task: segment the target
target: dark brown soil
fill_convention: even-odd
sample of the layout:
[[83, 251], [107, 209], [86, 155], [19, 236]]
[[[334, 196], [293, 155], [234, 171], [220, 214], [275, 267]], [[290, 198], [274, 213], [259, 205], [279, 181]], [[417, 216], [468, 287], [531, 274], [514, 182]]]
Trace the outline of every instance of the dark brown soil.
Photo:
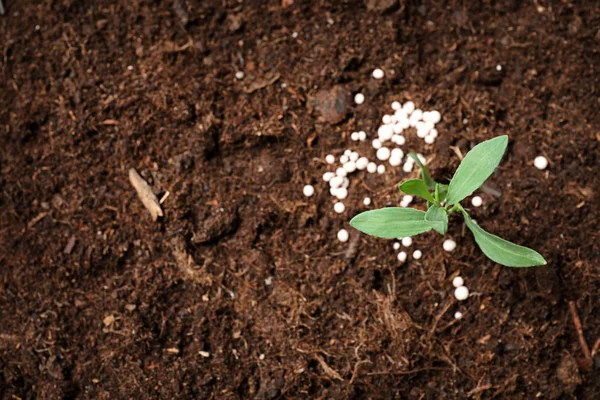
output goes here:
[[[4, 0], [7, 13], [0, 20], [0, 398], [11, 399], [181, 399], [329, 399], [600, 398], [599, 361], [587, 370], [567, 302], [575, 301], [589, 347], [600, 337], [600, 177], [600, 8], [592, 1], [468, 1], [382, 2], [363, 1], [239, 0], [108, 1], [50, 0], [41, 2]], [[500, 267], [484, 257], [457, 218], [450, 229], [460, 246], [450, 255], [441, 250], [440, 237], [430, 233], [414, 239], [426, 256], [399, 267], [389, 243], [352, 232], [347, 245], [334, 240], [337, 230], [362, 209], [362, 197], [369, 193], [377, 207], [400, 202], [396, 185], [404, 175], [366, 176], [351, 194], [344, 216], [333, 213], [331, 200], [321, 179], [324, 155], [347, 148], [351, 130], [373, 131], [391, 101], [411, 99], [426, 108], [437, 107], [445, 115], [430, 165], [435, 178], [447, 180], [459, 161], [452, 146], [464, 151], [484, 139], [508, 133], [511, 143], [503, 164], [489, 182], [484, 207], [473, 212], [483, 226], [504, 238], [535, 248], [550, 262], [547, 267], [524, 269]], [[159, 197], [168, 192], [163, 219], [153, 222], [128, 181], [127, 170], [133, 166], [148, 180]], [[450, 278], [460, 272], [475, 295], [459, 305], [452, 295]], [[338, 86], [345, 97], [325, 106], [344, 116], [319, 114], [323, 92]], [[551, 161], [547, 172], [534, 169], [531, 160], [540, 153]], [[303, 184], [314, 182], [318, 194], [309, 200], [302, 195]], [[360, 89], [368, 101], [356, 108], [350, 99]], [[387, 77], [376, 82], [369, 73], [379, 65]], [[458, 322], [452, 316], [459, 308], [466, 316]], [[238, 70], [246, 72], [243, 81], [233, 77]]]

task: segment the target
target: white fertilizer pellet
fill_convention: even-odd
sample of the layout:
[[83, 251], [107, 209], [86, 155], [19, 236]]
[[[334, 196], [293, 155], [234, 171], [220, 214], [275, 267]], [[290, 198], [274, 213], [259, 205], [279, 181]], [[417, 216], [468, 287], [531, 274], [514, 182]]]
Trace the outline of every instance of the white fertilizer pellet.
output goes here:
[[369, 206], [371, 203], [371, 199], [369, 197], [365, 197], [363, 201], [363, 203], [365, 206]]
[[347, 188], [341, 187], [337, 189], [336, 197], [340, 200], [343, 200], [347, 198], [348, 194]]
[[343, 213], [345, 210], [345, 206], [342, 202], [338, 202], [334, 204], [334, 211], [339, 214]]
[[332, 178], [336, 177], [335, 176], [335, 173], [331, 172], [328, 171], [323, 174], [323, 181], [328, 182], [330, 182]]
[[373, 70], [372, 74], [373, 78], [378, 79], [378, 80], [383, 78], [384, 76], [384, 71], [378, 68], [377, 68]]
[[422, 252], [419, 250], [415, 250], [413, 253], [413, 257], [415, 260], [419, 260], [422, 256]]
[[396, 111], [402, 108], [401, 104], [397, 101], [393, 101], [395, 102], [392, 102], [391, 107], [394, 111]]
[[451, 239], [448, 239], [443, 242], [443, 249], [448, 252], [452, 252], [456, 247], [456, 243], [455, 241]]
[[345, 163], [344, 163], [343, 167], [346, 171], [347, 173], [351, 173], [355, 171], [356, 169], [356, 163], [353, 161], [349, 161]]
[[336, 169], [336, 175], [339, 176], [343, 177], [347, 176], [347, 171], [342, 167], [340, 167]]
[[456, 311], [458, 312], [455, 312], [454, 317], [457, 321], [458, 320], [462, 319], [463, 315], [460, 311]]
[[365, 131], [359, 131], [359, 140], [361, 141], [365, 141], [367, 137], [367, 135]]
[[357, 93], [354, 98], [355, 103], [358, 105], [359, 105], [363, 104], [365, 100], [365, 96], [361, 93]]
[[415, 105], [414, 102], [410, 101], [409, 101], [405, 103], [402, 108], [407, 114], [411, 114], [415, 109]]
[[454, 278], [452, 282], [453, 286], [456, 288], [463, 286], [464, 286], [464, 280], [462, 277], [458, 276]]
[[369, 162], [367, 166], [367, 171], [370, 173], [375, 173], [377, 170], [377, 164], [373, 162]]
[[349, 157], [350, 161], [355, 162], [359, 159], [359, 153], [357, 152], [352, 152]]
[[405, 262], [407, 258], [407, 253], [403, 251], [399, 253], [398, 252], [397, 258], [401, 263]]
[[372, 142], [372, 147], [377, 150], [381, 148], [382, 146], [382, 144], [380, 140], [378, 139], [374, 139]]
[[327, 155], [325, 159], [328, 164], [333, 164], [335, 161], [335, 156], [331, 154]]
[[351, 135], [351, 140], [356, 141], [360, 140], [359, 139], [359, 133], [357, 132], [352, 132]]
[[469, 292], [468, 288], [464, 286], [459, 286], [461, 287], [456, 288], [454, 292], [454, 294], [455, 298], [459, 301], [462, 301], [466, 300], [469, 296]]
[[305, 185], [303, 189], [303, 193], [306, 197], [310, 197], [313, 196], [314, 192], [315, 191], [313, 186], [311, 185]]
[[382, 147], [378, 149], [376, 155], [377, 159], [384, 161], [388, 159], [389, 159], [391, 153], [388, 147]]
[[410, 247], [412, 245], [413, 241], [411, 237], [403, 237], [401, 241], [403, 246], [406, 247]]
[[480, 207], [483, 203], [483, 201], [481, 197], [479, 196], [474, 196], [471, 201], [471, 204], [475, 207]]
[[548, 160], [543, 156], [539, 156], [534, 159], [534, 165], [537, 169], [542, 170], [546, 169], [548, 165]]
[[235, 74], [236, 79], [240, 80], [244, 78], [244, 72], [242, 71], [237, 71]]
[[377, 173], [381, 174], [385, 173], [386, 169], [384, 165], [378, 165], [377, 168]]
[[337, 236], [338, 240], [343, 243], [348, 241], [349, 237], [349, 234], [347, 230], [346, 229], [342, 229], [338, 231]]
[[399, 242], [394, 242], [393, 245], [393, 249], [395, 250], [399, 250], [401, 245], [400, 244]]

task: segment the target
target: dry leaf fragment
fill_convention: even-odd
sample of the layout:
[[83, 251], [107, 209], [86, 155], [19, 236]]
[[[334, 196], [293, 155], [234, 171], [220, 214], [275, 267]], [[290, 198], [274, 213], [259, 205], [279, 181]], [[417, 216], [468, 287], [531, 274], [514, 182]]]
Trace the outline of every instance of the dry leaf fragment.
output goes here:
[[153, 221], [156, 221], [158, 217], [162, 217], [163, 213], [158, 200], [155, 194], [153, 193], [151, 188], [148, 184], [137, 172], [133, 167], [129, 171], [129, 178], [131, 183], [137, 191], [138, 196], [142, 202], [144, 206], [148, 209], [152, 217]]

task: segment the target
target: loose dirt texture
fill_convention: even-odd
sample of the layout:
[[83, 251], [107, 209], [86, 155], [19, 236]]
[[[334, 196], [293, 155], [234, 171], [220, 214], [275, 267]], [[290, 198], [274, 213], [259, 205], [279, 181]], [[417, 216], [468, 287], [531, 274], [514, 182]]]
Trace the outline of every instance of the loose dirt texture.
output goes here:
[[[592, 2], [504, 1], [484, 2], [407, 2], [345, 1], [110, 1], [49, 0], [42, 2], [5, 0], [6, 13], [0, 20], [0, 397], [31, 399], [201, 398], [206, 399], [314, 399], [571, 398], [596, 399], [600, 397], [599, 360], [587, 371], [567, 302], [575, 301], [589, 347], [600, 337], [599, 153], [600, 129], [600, 8]], [[350, 242], [341, 245], [334, 237], [352, 216], [365, 209], [361, 199], [368, 194], [376, 207], [399, 203], [401, 196], [395, 185], [405, 177], [400, 168], [384, 175], [364, 174], [353, 181], [345, 215], [334, 214], [327, 186], [319, 179], [325, 170], [324, 155], [350, 147], [349, 132], [361, 129], [373, 134], [392, 100], [409, 100], [426, 109], [438, 108], [443, 114], [439, 140], [427, 150], [434, 178], [447, 181], [459, 162], [455, 148], [464, 153], [477, 142], [507, 133], [510, 149], [483, 194], [485, 206], [472, 212], [483, 227], [509, 240], [532, 247], [547, 258], [549, 266], [522, 270], [500, 267], [483, 256], [459, 217], [452, 218], [450, 234], [459, 244], [453, 254], [443, 253], [440, 236], [432, 233], [414, 238], [425, 257], [399, 267], [389, 242], [351, 232]], [[164, 218], [154, 223], [128, 181], [128, 168], [136, 168], [163, 201]], [[333, 121], [317, 112], [320, 91], [336, 87], [346, 92], [333, 105]], [[460, 273], [474, 294], [460, 305], [452, 296], [451, 277]], [[531, 162], [540, 153], [550, 160], [548, 171], [536, 171]], [[301, 193], [304, 184], [315, 183], [317, 194], [308, 200]], [[350, 101], [357, 90], [366, 94], [366, 104], [357, 107]], [[377, 82], [370, 75], [375, 66], [384, 69], [387, 77]], [[466, 316], [458, 322], [452, 316], [457, 309]]]

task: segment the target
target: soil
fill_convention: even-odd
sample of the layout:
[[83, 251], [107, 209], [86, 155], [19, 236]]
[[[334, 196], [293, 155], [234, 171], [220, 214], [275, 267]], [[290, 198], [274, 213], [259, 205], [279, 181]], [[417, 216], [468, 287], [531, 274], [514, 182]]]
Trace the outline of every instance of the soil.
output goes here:
[[[592, 2], [506, 0], [479, 2], [433, 1], [250, 1], [218, 0], [129, 1], [49, 0], [41, 2], [5, 0], [6, 14], [0, 18], [0, 247], [0, 399], [55, 399], [196, 398], [207, 399], [326, 399], [600, 398], [599, 359], [586, 363], [567, 303], [574, 301], [590, 348], [600, 336], [599, 146], [600, 138], [600, 7]], [[408, 101], [443, 113], [439, 140], [426, 149], [434, 178], [447, 181], [464, 153], [478, 142], [504, 133], [510, 136], [509, 152], [483, 191], [485, 206], [472, 211], [481, 226], [504, 238], [536, 249], [549, 261], [546, 267], [517, 269], [498, 266], [483, 256], [459, 218], [452, 220], [449, 234], [460, 244], [451, 255], [442, 250], [440, 236], [430, 233], [415, 238], [415, 246], [425, 251], [422, 259], [399, 266], [389, 243], [350, 231], [350, 241], [342, 245], [334, 237], [353, 215], [363, 210], [362, 199], [368, 193], [377, 207], [400, 202], [396, 184], [406, 176], [401, 172], [357, 175], [343, 215], [335, 214], [322, 177], [325, 155], [348, 148], [352, 130], [373, 131], [393, 100]], [[128, 169], [136, 168], [163, 201], [165, 216], [154, 223], [128, 181]], [[450, 281], [460, 273], [473, 293], [467, 302], [456, 303]], [[531, 163], [539, 153], [551, 160], [547, 171], [536, 170]], [[302, 195], [302, 187], [312, 181], [317, 194], [309, 200]], [[368, 99], [361, 107], [350, 101], [358, 90]], [[374, 81], [370, 71], [379, 66], [387, 75]], [[452, 317], [457, 309], [465, 314], [461, 321]]]

